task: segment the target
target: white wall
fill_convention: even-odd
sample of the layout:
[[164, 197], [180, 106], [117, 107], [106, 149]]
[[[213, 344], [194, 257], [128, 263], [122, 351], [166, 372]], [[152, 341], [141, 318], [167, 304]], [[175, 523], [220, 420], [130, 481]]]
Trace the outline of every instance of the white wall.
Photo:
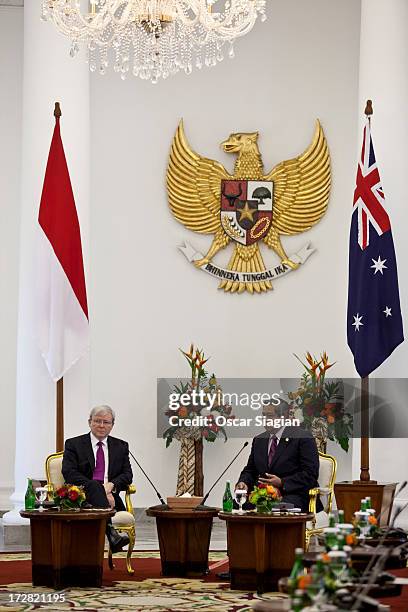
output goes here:
[[[220, 377], [273, 377], [298, 376], [299, 366], [291, 353], [327, 351], [338, 362], [332, 374], [351, 377], [355, 373], [345, 334], [348, 235], [357, 156], [361, 135], [358, 127], [360, 2], [353, 0], [307, 0], [269, 0], [269, 19], [236, 45], [236, 59], [187, 77], [180, 75], [156, 86], [131, 78], [123, 83], [115, 73], [91, 76], [92, 183], [90, 259], [87, 274], [92, 332], [91, 361], [91, 403], [110, 403], [119, 413], [114, 434], [127, 440], [165, 496], [175, 492], [178, 444], [166, 450], [163, 441], [155, 439], [156, 413], [156, 377], [184, 376], [188, 373], [178, 348], [194, 341], [212, 357], [208, 367]], [[329, 142], [333, 166], [333, 190], [327, 214], [320, 224], [303, 236], [282, 239], [290, 253], [310, 239], [317, 251], [303, 268], [276, 282], [274, 291], [264, 296], [220, 294], [215, 280], [190, 266], [176, 248], [185, 238], [205, 251], [210, 246], [210, 237], [194, 235], [173, 219], [167, 205], [164, 182], [168, 151], [177, 123], [183, 115], [188, 140], [197, 152], [222, 162], [231, 170], [234, 159], [221, 151], [218, 144], [233, 131], [260, 130], [260, 146], [266, 169], [303, 151], [310, 141], [316, 116], [321, 120]], [[10, 94], [1, 100], [11, 108], [0, 120], [7, 147], [0, 146], [1, 167], [8, 168], [7, 181], [2, 180], [7, 223], [0, 223], [1, 264], [0, 293], [7, 317], [0, 319], [2, 346], [0, 361], [2, 402], [12, 410], [2, 412], [2, 439], [5, 450], [0, 475], [0, 487], [13, 479], [15, 353], [19, 204], [18, 189], [21, 110], [22, 12], [18, 9], [0, 9], [1, 52], [1, 90]], [[87, 415], [78, 401], [78, 372], [66, 377], [66, 437], [85, 432]], [[241, 443], [237, 440], [205, 446], [206, 484], [210, 484]], [[407, 307], [406, 278], [407, 244], [403, 236], [406, 213], [400, 200], [397, 212], [391, 210], [398, 256], [403, 307]], [[395, 186], [393, 160], [381, 146], [380, 133], [375, 142], [387, 195]], [[135, 467], [136, 506], [145, 506], [157, 501]], [[387, 363], [385, 375], [407, 376], [404, 344]], [[351, 477], [351, 455], [346, 456], [338, 447], [332, 447], [340, 460], [339, 479]], [[263, 247], [265, 262], [272, 265], [278, 260]], [[223, 489], [221, 483], [209, 502], [218, 503]], [[227, 263], [230, 251], [220, 253], [219, 262]], [[243, 461], [228, 475], [234, 480]], [[391, 116], [392, 129], [398, 132], [398, 122]], [[371, 472], [379, 480], [387, 475]], [[6, 61], [12, 49], [13, 62]]]
[[[220, 377], [279, 377], [299, 375], [299, 366], [292, 353], [326, 351], [338, 362], [335, 372], [339, 375], [353, 375], [354, 371], [345, 336], [345, 317], [347, 286], [347, 245], [356, 162], [360, 6], [353, 0], [342, 2], [284, 0], [270, 2], [269, 19], [236, 45], [236, 59], [187, 77], [180, 75], [156, 86], [130, 78], [124, 83], [111, 71], [105, 78], [93, 74], [91, 86], [93, 172], [92, 177], [90, 308], [92, 323], [91, 385], [92, 403], [108, 402], [119, 412], [115, 433], [127, 439], [165, 495], [175, 491], [178, 444], [166, 451], [163, 441], [155, 439], [156, 377], [184, 376], [188, 373], [177, 348], [193, 341], [211, 355], [209, 367]], [[310, 240], [318, 250], [303, 268], [276, 282], [274, 292], [260, 296], [223, 294], [217, 290], [217, 282], [188, 264], [176, 247], [185, 239], [206, 250], [211, 238], [195, 235], [174, 220], [168, 209], [164, 181], [170, 143], [181, 116], [185, 121], [186, 134], [196, 152], [219, 160], [232, 170], [234, 159], [221, 152], [219, 144], [230, 132], [260, 130], [260, 147], [266, 168], [301, 153], [311, 140], [317, 116], [325, 129], [333, 160], [333, 189], [327, 216], [305, 236], [283, 239], [290, 252]], [[239, 445], [239, 440], [205, 447], [206, 481], [209, 485]], [[154, 497], [136, 467], [137, 506], [153, 503]], [[69, 433], [78, 433], [85, 428], [76, 421], [67, 421]], [[279, 263], [275, 256], [263, 250], [266, 263]], [[213, 495], [213, 503], [219, 501], [223, 487], [221, 483]], [[350, 476], [350, 457], [345, 462], [344, 476]], [[223, 252], [218, 259], [226, 263], [231, 252]], [[243, 460], [229, 474], [234, 480]]]
[[20, 215], [20, 185], [22, 89], [23, 21], [23, 12], [22, 8], [0, 7], [0, 81], [1, 85], [0, 108], [0, 132], [1, 136], [0, 157], [0, 293], [1, 306], [0, 327], [1, 348], [0, 355], [1, 434], [0, 509], [9, 508], [9, 497], [13, 490], [14, 468], [16, 350], [18, 275], [18, 235]]
[[[405, 322], [405, 338], [408, 333], [406, 318], [408, 311], [408, 244], [406, 238], [407, 212], [406, 199], [406, 158], [404, 150], [408, 137], [408, 123], [403, 105], [408, 93], [408, 41], [406, 27], [408, 20], [408, 6], [405, 0], [363, 0], [360, 43], [360, 72], [359, 107], [363, 110], [366, 98], [372, 98], [374, 110], [372, 122], [372, 133], [388, 210], [390, 214], [397, 258], [402, 315]], [[372, 477], [381, 482], [400, 482], [407, 479], [408, 449], [407, 439], [387, 439], [377, 438], [370, 442], [370, 464]], [[393, 354], [376, 372], [377, 377], [408, 377], [408, 342], [404, 341]], [[408, 487], [396, 499], [400, 505], [408, 504]], [[399, 517], [399, 524], [408, 528], [408, 509]], [[355, 478], [359, 474], [356, 455], [353, 459]], [[387, 35], [378, 38], [379, 29]]]

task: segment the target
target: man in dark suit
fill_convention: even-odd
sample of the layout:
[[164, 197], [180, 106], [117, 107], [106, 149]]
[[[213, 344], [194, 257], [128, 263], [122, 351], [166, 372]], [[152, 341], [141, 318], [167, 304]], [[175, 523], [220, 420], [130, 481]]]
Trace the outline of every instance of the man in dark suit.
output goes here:
[[[132, 470], [130, 466], [128, 444], [124, 441], [109, 435], [113, 427], [115, 419], [114, 411], [108, 406], [99, 406], [91, 410], [88, 423], [90, 428], [89, 433], [66, 440], [65, 445], [62, 466], [62, 472], [66, 482], [84, 487], [87, 502], [98, 508], [110, 508], [120, 510], [126, 510], [119, 493], [127, 488], [132, 482]], [[112, 552], [116, 552], [129, 543], [128, 537], [120, 535], [109, 522], [107, 529], [107, 536], [111, 546]]]
[[[309, 505], [309, 489], [318, 486], [319, 460], [316, 442], [309, 432], [299, 427], [287, 427], [266, 425], [266, 431], [253, 439], [251, 452], [246, 466], [239, 477], [237, 488], [244, 488], [250, 491], [259, 483], [271, 484], [279, 489], [282, 495], [282, 501], [290, 503], [307, 513]], [[271, 405], [263, 406], [263, 415], [270, 421], [283, 417], [288, 419], [290, 407], [285, 401], [281, 400], [280, 406]], [[319, 499], [317, 511], [323, 508]]]

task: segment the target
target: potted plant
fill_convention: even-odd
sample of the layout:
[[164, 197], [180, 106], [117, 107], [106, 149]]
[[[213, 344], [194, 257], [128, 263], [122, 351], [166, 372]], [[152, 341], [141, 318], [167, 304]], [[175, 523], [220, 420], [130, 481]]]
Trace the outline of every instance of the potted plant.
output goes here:
[[54, 497], [54, 503], [58, 506], [63, 510], [80, 510], [80, 509], [86, 498], [85, 493], [83, 487], [69, 484], [65, 484], [57, 489], [55, 490]]
[[273, 506], [281, 501], [281, 495], [279, 489], [278, 489], [272, 485], [260, 484], [254, 487], [253, 491], [249, 494], [249, 502], [256, 506], [257, 513], [268, 513], [272, 511]]
[[288, 393], [295, 415], [302, 419], [304, 427], [310, 431], [315, 436], [319, 452], [326, 452], [327, 440], [335, 441], [347, 452], [349, 448], [349, 439], [352, 433], [353, 419], [352, 415], [344, 410], [344, 393], [342, 380], [326, 380], [326, 373], [335, 363], [330, 364], [327, 353], [323, 352], [318, 359], [307, 352], [305, 357], [307, 363], [303, 363], [299, 357], [295, 355], [305, 369], [298, 388], [295, 392]]
[[180, 441], [180, 452], [176, 495], [187, 493], [197, 496], [202, 496], [204, 483], [203, 468], [203, 439], [211, 443], [221, 437], [226, 441], [227, 437], [224, 427], [217, 425], [215, 416], [219, 415], [227, 417], [231, 415], [231, 406], [223, 404], [221, 389], [218, 384], [214, 373], [209, 377], [203, 366], [209, 360], [204, 357], [204, 350], [196, 348], [191, 344], [189, 351], [180, 350], [189, 364], [191, 375], [190, 379], [186, 381], [181, 381], [174, 387], [174, 391], [180, 395], [202, 390], [205, 397], [209, 393], [217, 398], [210, 410], [205, 400], [198, 405], [180, 406], [176, 412], [170, 410], [166, 411], [166, 417], [175, 414], [183, 419], [206, 415], [206, 424], [202, 426], [171, 426], [164, 431], [163, 437], [166, 441], [166, 448], [170, 445], [174, 439]]

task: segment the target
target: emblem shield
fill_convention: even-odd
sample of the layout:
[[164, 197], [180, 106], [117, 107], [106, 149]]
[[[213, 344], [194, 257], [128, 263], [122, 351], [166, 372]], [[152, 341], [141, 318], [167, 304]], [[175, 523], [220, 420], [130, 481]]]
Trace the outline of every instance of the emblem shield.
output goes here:
[[273, 212], [273, 181], [227, 180], [221, 180], [221, 208], [220, 213], [222, 226], [230, 238], [244, 246], [248, 246], [264, 238], [271, 228]]

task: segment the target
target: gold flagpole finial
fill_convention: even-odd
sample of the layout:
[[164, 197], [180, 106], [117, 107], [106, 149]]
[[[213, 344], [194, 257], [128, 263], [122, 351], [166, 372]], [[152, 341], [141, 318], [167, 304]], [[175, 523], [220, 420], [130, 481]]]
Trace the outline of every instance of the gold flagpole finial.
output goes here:
[[366, 103], [365, 114], [368, 118], [372, 116], [373, 114], [372, 100], [368, 99]]
[[59, 102], [55, 102], [54, 115], [56, 118], [60, 118], [62, 114]]

